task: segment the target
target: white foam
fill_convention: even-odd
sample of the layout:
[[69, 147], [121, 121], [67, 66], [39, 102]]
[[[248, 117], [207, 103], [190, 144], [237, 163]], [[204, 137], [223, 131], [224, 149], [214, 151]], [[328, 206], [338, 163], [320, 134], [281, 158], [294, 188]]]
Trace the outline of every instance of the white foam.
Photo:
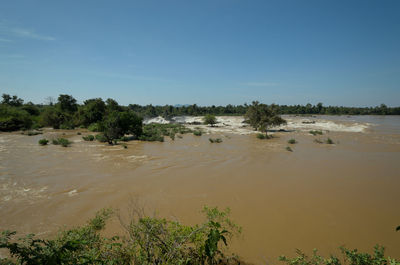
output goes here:
[[[202, 129], [206, 133], [228, 133], [241, 134], [243, 135], [257, 133], [252, 127], [244, 123], [244, 116], [218, 116], [216, 126], [203, 125], [203, 116], [175, 116], [170, 121], [184, 124], [191, 129], [198, 128]], [[348, 122], [334, 121], [326, 119], [315, 118], [291, 117], [283, 117], [287, 120], [287, 124], [274, 128], [275, 129], [295, 130], [300, 131], [318, 130], [342, 132], [363, 132], [372, 125], [366, 123]], [[167, 124], [171, 122], [161, 117], [157, 117], [145, 121], [146, 124], [153, 123]]]

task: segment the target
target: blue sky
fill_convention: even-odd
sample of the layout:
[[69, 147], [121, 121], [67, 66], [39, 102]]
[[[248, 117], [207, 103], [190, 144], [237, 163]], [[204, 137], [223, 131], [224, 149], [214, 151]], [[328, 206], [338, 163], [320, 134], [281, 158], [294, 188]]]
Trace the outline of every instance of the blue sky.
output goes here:
[[383, 1], [274, 0], [190, 0], [172, 1], [166, 0], [120, 1], [88, 0], [84, 1], [44, 0], [1, 0], [0, 5], [0, 93], [16, 94], [26, 100], [41, 104], [47, 96], [57, 97], [60, 93], [71, 94], [80, 101], [93, 97], [113, 98], [122, 104], [187, 104], [212, 105], [241, 104], [255, 100], [267, 103], [290, 104], [301, 104], [322, 102], [326, 105], [369, 106], [384, 103], [390, 106], [400, 106], [400, 1]]

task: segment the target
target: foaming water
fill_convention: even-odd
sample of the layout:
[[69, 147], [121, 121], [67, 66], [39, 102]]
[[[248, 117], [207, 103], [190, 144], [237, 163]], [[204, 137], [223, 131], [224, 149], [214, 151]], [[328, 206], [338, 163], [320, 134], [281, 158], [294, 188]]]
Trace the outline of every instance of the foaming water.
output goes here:
[[[400, 177], [400, 117], [321, 116], [304, 118], [287, 116], [289, 123], [286, 128], [290, 132], [276, 132], [271, 140], [257, 140], [250, 128], [244, 126], [242, 117], [218, 117], [219, 123], [215, 128], [202, 125], [189, 125], [195, 127], [199, 126], [209, 133], [202, 136], [185, 135], [172, 141], [167, 137], [164, 143], [132, 141], [127, 143], [128, 147], [112, 146], [96, 142], [85, 142], [76, 132], [81, 131], [83, 135], [90, 133], [83, 130], [67, 131], [45, 130], [44, 135], [26, 136], [15, 133], [0, 133], [0, 229], [18, 230], [23, 233], [33, 232], [48, 235], [55, 233], [63, 225], [82, 224], [98, 210], [105, 207], [124, 208], [132, 196], [136, 196], [159, 212], [160, 216], [179, 219], [188, 225], [202, 221], [200, 210], [205, 205], [231, 207], [234, 220], [243, 227], [243, 236], [233, 242], [233, 249], [246, 259], [257, 264], [276, 263], [277, 256], [282, 254], [291, 255], [297, 247], [307, 251], [318, 247], [324, 255], [337, 251], [337, 247], [344, 244], [348, 247], [368, 252], [375, 243], [386, 245], [388, 255], [399, 257], [400, 239], [394, 228], [399, 225]], [[43, 136], [49, 139], [63, 136], [74, 142], [69, 148], [51, 145], [40, 147], [37, 143]], [[308, 131], [323, 125], [323, 136], [311, 136]], [[313, 141], [317, 138], [323, 140], [328, 137], [334, 140], [334, 145], [318, 144]], [[294, 138], [300, 143], [292, 145], [293, 153], [285, 151], [289, 138]], [[224, 141], [218, 145], [208, 142], [208, 137], [220, 137]], [[110, 229], [118, 230], [118, 226], [111, 225]]]

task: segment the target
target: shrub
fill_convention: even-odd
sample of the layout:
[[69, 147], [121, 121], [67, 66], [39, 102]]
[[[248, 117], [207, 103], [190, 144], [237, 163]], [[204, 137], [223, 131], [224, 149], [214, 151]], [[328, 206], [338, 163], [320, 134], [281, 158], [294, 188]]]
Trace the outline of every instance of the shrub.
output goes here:
[[82, 140], [89, 141], [93, 141], [95, 139], [94, 135], [89, 135], [81, 137], [84, 139]]
[[127, 144], [123, 143], [125, 144], [122, 144], [123, 148], [126, 149], [128, 148]]
[[47, 145], [49, 141], [46, 139], [40, 139], [38, 142], [39, 144], [43, 146], [43, 145]]
[[287, 151], [292, 152], [293, 152], [292, 148], [288, 146], [286, 148]]
[[93, 123], [89, 125], [87, 129], [90, 131], [95, 132], [99, 132], [101, 131], [101, 127], [100, 123]]
[[293, 138], [287, 141], [289, 142], [287, 143], [291, 144], [295, 144], [298, 142]]
[[334, 144], [333, 140], [329, 138], [327, 138], [326, 143], [329, 144]]
[[77, 135], [81, 135], [82, 133], [81, 132], [77, 132]]
[[[340, 247], [343, 257], [343, 259], [340, 259], [332, 254], [329, 258], [325, 258], [317, 254], [317, 249], [314, 249], [312, 254], [310, 257], [301, 251], [297, 249], [297, 257], [292, 258], [288, 258], [284, 256], [280, 256], [279, 260], [289, 265], [313, 265], [317, 264], [324, 265], [339, 265], [343, 264], [358, 265], [382, 265], [391, 264], [395, 265], [400, 264], [400, 261], [389, 258], [391, 257], [386, 258], [384, 255], [384, 247], [377, 245], [374, 248], [374, 253], [373, 255], [366, 253], [360, 253], [356, 250], [350, 250], [343, 247]], [[341, 260], [346, 261], [342, 264]]]
[[200, 130], [197, 130], [193, 131], [193, 134], [196, 136], [201, 136], [202, 135], [202, 131]]
[[321, 135], [324, 133], [320, 130], [313, 130], [309, 131], [309, 133], [315, 136], [317, 135]]
[[209, 138], [209, 141], [212, 143], [221, 143], [222, 141], [222, 139], [220, 138]]
[[67, 230], [60, 231], [54, 239], [44, 239], [36, 238], [33, 234], [20, 239], [15, 238], [16, 232], [5, 231], [0, 234], [0, 248], [8, 249], [13, 259], [1, 259], [0, 264], [75, 264], [79, 265], [88, 264], [120, 264], [124, 265], [135, 264], [163, 264], [167, 265], [182, 264], [201, 264], [206, 265], [225, 264], [234, 258], [226, 257], [221, 248], [222, 244], [228, 245], [232, 236], [239, 234], [241, 229], [229, 219], [229, 210], [221, 211], [216, 208], [205, 208], [203, 211], [207, 218], [205, 222], [199, 225], [187, 226], [175, 221], [171, 221], [161, 218], [149, 217], [139, 210], [133, 211], [131, 219], [125, 222], [121, 219], [121, 223], [128, 233], [128, 238], [121, 239], [117, 236], [109, 238], [103, 237], [101, 233], [112, 214], [112, 210], [102, 210], [85, 225]]
[[101, 134], [97, 134], [95, 137], [96, 140], [100, 142], [107, 142], [107, 139], [106, 138], [103, 134], [99, 133]]
[[57, 139], [53, 139], [52, 142], [54, 145], [60, 145], [64, 147], [68, 147], [71, 143], [68, 139], [63, 138], [59, 138]]

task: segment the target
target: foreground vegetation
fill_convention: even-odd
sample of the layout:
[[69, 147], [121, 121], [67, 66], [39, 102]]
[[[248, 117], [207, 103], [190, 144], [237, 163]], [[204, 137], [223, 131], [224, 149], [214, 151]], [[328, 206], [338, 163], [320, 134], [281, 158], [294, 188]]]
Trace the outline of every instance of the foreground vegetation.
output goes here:
[[227, 256], [222, 249], [229, 244], [231, 237], [240, 233], [240, 228], [229, 220], [229, 209], [221, 211], [216, 208], [209, 208], [205, 207], [203, 211], [206, 217], [206, 221], [200, 225], [186, 226], [176, 221], [171, 221], [160, 218], [146, 216], [142, 209], [134, 209], [131, 214], [131, 219], [125, 221], [120, 218], [122, 224], [126, 231], [127, 236], [102, 237], [100, 233], [105, 227], [107, 220], [113, 215], [111, 210], [100, 211], [97, 215], [84, 226], [62, 231], [53, 239], [39, 239], [33, 235], [29, 235], [22, 239], [14, 239], [16, 232], [4, 231], [0, 238], [0, 248], [8, 249], [12, 259], [0, 259], [0, 264], [110, 264], [139, 264], [143, 265], [158, 264], [240, 264], [235, 256]]
[[[203, 212], [207, 218], [201, 225], [187, 226], [175, 221], [171, 221], [161, 218], [147, 216], [142, 208], [135, 208], [129, 213], [130, 219], [126, 220], [121, 215], [117, 215], [126, 233], [125, 236], [104, 237], [101, 233], [105, 228], [107, 222], [114, 214], [112, 210], [106, 209], [99, 212], [86, 225], [66, 230], [61, 230], [54, 239], [40, 239], [31, 234], [19, 239], [15, 238], [16, 232], [3, 231], [0, 237], [0, 249], [8, 249], [10, 258], [0, 258], [0, 264], [14, 265], [19, 264], [33, 265], [40, 264], [50, 265], [63, 264], [123, 264], [148, 265], [153, 264], [176, 265], [174, 264], [189, 265], [243, 264], [235, 254], [227, 255], [227, 248], [232, 237], [241, 233], [241, 228], [232, 222], [229, 218], [229, 209], [221, 211], [217, 208], [204, 207]], [[282, 256], [278, 259], [289, 265], [390, 265], [399, 265], [400, 261], [384, 256], [384, 248], [377, 245], [372, 255], [367, 253], [360, 253], [356, 250], [351, 250], [341, 247], [342, 257], [331, 256], [327, 258], [318, 255], [316, 249], [310, 257], [298, 250], [296, 257], [290, 258]]]

